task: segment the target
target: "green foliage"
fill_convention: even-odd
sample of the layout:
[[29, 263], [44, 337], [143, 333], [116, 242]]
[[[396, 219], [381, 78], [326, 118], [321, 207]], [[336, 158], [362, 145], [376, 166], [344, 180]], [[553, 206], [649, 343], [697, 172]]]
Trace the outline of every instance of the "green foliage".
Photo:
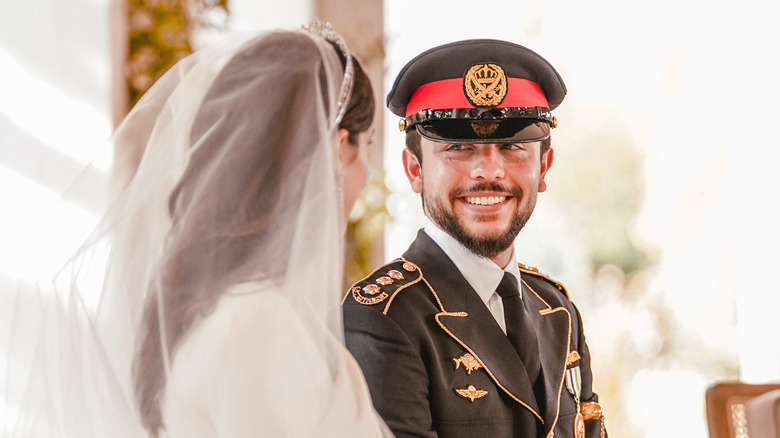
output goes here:
[[351, 213], [346, 235], [345, 283], [348, 286], [362, 278], [374, 269], [381, 258], [381, 253], [378, 257], [374, 255], [377, 248], [381, 249], [383, 245], [377, 245], [377, 241], [383, 239], [384, 225], [389, 213], [386, 207], [386, 199], [390, 192], [384, 181], [384, 174], [374, 174], [369, 180]]
[[129, 0], [127, 4], [129, 35], [126, 73], [129, 97], [129, 107], [132, 107], [160, 76], [179, 60], [193, 51], [193, 38], [196, 31], [210, 25], [206, 17], [207, 13], [214, 9], [220, 9], [228, 13], [228, 0]]

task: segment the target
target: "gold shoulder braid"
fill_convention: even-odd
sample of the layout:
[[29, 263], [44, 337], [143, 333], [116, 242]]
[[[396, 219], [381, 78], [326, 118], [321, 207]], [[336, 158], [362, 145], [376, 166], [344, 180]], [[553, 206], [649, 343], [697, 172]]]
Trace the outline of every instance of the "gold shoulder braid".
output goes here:
[[[421, 276], [420, 270], [413, 264], [402, 259], [398, 259], [376, 270], [360, 281], [354, 284], [350, 289], [351, 296], [358, 302], [364, 305], [374, 305], [383, 302], [399, 290], [409, 285], [418, 282]], [[344, 302], [348, 298], [349, 294], [344, 298]]]
[[533, 267], [527, 266], [521, 263], [517, 263], [521, 272], [545, 279], [546, 280], [551, 283], [559, 289], [569, 299], [569, 295], [565, 287], [559, 282], [553, 279], [547, 275], [541, 272], [537, 268]]

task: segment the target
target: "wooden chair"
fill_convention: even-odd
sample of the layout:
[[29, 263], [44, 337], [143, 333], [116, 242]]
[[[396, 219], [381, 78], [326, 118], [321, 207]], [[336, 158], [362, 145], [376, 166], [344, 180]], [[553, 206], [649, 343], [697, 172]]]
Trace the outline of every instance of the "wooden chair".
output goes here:
[[749, 400], [745, 404], [745, 409], [747, 421], [749, 425], [749, 432], [751, 437], [758, 438], [780, 438], [780, 389], [776, 389], [765, 393]]
[[[706, 393], [706, 405], [709, 434], [710, 438], [780, 438], [780, 434], [768, 434], [766, 427], [776, 427], [780, 419], [777, 415], [780, 411], [780, 384], [762, 384], [758, 385], [739, 382], [720, 382], [709, 387]], [[769, 396], [765, 399], [753, 400], [762, 395], [777, 391], [776, 397]], [[754, 423], [755, 430], [751, 430]], [[774, 417], [767, 418], [768, 414]]]

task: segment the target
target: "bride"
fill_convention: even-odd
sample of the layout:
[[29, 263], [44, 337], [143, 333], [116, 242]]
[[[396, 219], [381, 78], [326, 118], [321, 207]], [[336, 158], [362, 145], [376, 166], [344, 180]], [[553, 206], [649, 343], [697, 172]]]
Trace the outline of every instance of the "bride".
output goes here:
[[[30, 376], [62, 385], [60, 390], [48, 385], [43, 398], [26, 400], [17, 432], [30, 431], [38, 417], [45, 416], [52, 436], [244, 437], [391, 436], [374, 409], [361, 371], [344, 346], [339, 303], [343, 269], [343, 234], [349, 212], [366, 180], [366, 147], [370, 140], [374, 108], [371, 86], [363, 70], [329, 26], [313, 22], [307, 31], [278, 31], [234, 39], [184, 58], [154, 85], [120, 125], [114, 137], [117, 151], [145, 149], [139, 168], [93, 236], [70, 263], [63, 308], [69, 314], [67, 330], [51, 330], [40, 342], [57, 344], [57, 354], [39, 353]], [[94, 307], [86, 304], [95, 287], [101, 293]], [[95, 262], [100, 260], [100, 282], [94, 282]]]

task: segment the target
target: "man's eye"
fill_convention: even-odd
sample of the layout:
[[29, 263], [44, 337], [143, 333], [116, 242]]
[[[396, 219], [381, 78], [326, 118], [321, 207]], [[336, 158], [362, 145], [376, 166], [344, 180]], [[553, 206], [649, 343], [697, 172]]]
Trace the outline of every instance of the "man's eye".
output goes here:
[[507, 150], [516, 150], [523, 149], [523, 145], [521, 144], [505, 144], [501, 145], [501, 148]]

